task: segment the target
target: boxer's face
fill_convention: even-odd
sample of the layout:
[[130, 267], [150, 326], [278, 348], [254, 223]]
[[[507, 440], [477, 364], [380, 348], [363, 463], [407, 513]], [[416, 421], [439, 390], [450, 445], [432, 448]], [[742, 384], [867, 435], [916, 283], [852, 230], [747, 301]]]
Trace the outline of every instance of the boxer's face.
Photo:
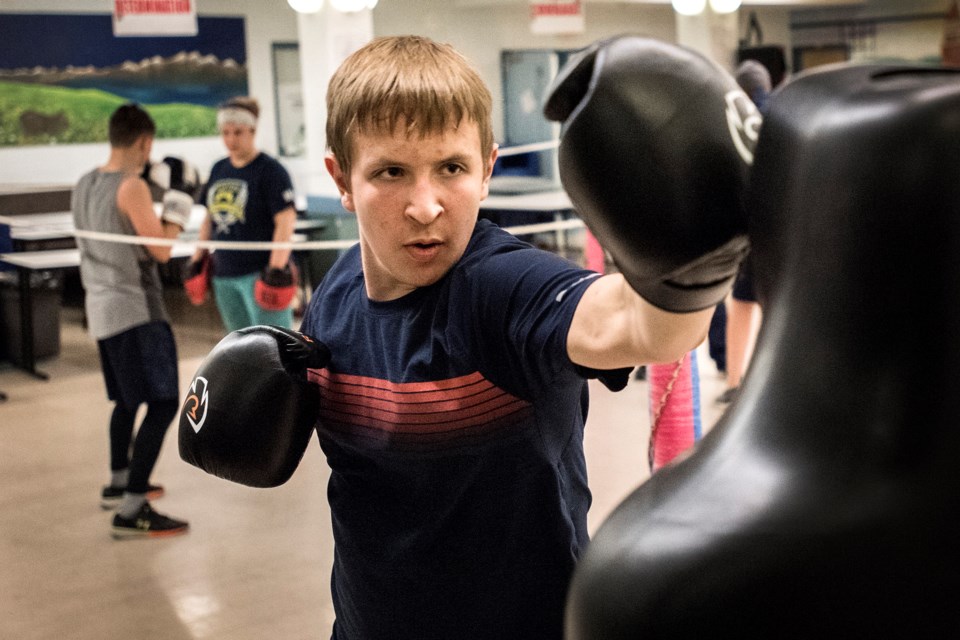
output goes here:
[[249, 126], [232, 123], [226, 123], [220, 129], [221, 137], [231, 159], [235, 165], [241, 165], [252, 160], [256, 154], [255, 139], [255, 130]]
[[327, 166], [340, 188], [343, 206], [357, 215], [367, 294], [371, 299], [383, 301], [397, 299], [417, 288], [436, 283], [463, 255], [477, 220], [480, 202], [488, 195], [489, 181], [496, 154], [493, 148], [485, 158], [481, 151], [476, 123], [465, 121], [457, 128], [421, 137], [399, 127], [392, 133], [367, 134], [359, 133], [353, 139], [354, 156], [350, 176], [344, 176], [332, 155], [327, 158]]

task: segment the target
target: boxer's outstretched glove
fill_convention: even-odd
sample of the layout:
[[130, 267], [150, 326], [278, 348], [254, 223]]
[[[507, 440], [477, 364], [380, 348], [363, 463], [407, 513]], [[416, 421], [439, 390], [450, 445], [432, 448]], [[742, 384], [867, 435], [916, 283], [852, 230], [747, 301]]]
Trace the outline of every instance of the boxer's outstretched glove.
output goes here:
[[255, 301], [261, 308], [270, 311], [281, 311], [289, 307], [295, 295], [297, 286], [297, 273], [295, 268], [291, 263], [281, 269], [267, 267], [263, 270], [254, 287]]
[[203, 362], [195, 375], [180, 414], [179, 427], [179, 449], [181, 458], [211, 474], [242, 484], [255, 487], [274, 487], [286, 482], [299, 464], [314, 429], [319, 407], [319, 390], [307, 380], [306, 369], [325, 367], [331, 358], [326, 345], [298, 332], [274, 326], [259, 325], [232, 332], [220, 341]]
[[723, 300], [748, 249], [743, 195], [761, 118], [756, 108], [726, 71], [694, 51], [646, 38], [622, 36], [593, 44], [568, 62], [552, 85], [544, 110], [548, 119], [564, 122], [559, 154], [561, 181], [579, 214], [635, 290], [649, 302], [668, 311], [687, 312], [708, 308]]
[[159, 187], [163, 191], [161, 219], [176, 225], [182, 229], [186, 228], [189, 221], [193, 203], [199, 184], [199, 177], [196, 168], [182, 159], [168, 156], [164, 158], [162, 162], [150, 164], [145, 169], [147, 181]]

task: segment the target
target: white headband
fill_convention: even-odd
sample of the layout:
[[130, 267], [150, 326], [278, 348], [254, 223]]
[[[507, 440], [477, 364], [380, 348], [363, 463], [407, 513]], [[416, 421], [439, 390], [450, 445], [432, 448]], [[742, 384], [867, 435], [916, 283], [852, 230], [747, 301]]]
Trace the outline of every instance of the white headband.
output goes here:
[[217, 129], [221, 129], [227, 124], [232, 124], [246, 126], [255, 129], [257, 124], [257, 119], [253, 113], [244, 108], [228, 106], [228, 107], [218, 109], [217, 116]]

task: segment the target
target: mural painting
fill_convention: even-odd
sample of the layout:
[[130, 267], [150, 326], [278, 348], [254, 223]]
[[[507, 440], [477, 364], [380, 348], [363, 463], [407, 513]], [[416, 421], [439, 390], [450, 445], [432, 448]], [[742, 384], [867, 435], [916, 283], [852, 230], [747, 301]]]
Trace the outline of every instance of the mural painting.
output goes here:
[[136, 101], [149, 111], [157, 124], [157, 138], [184, 138], [216, 135], [216, 105], [232, 96], [248, 93], [244, 19], [239, 17], [198, 17], [198, 35], [187, 37], [114, 37], [111, 14], [77, 14], [69, 15], [0, 13], [0, 107], [0, 147], [29, 145], [106, 142], [108, 117], [119, 104]]

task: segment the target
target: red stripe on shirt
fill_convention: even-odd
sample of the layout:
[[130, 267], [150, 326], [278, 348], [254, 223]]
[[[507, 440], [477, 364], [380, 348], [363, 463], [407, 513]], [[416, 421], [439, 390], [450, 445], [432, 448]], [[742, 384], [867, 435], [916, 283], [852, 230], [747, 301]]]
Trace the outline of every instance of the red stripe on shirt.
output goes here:
[[516, 415], [531, 405], [494, 386], [479, 373], [433, 382], [398, 383], [366, 377], [331, 373], [325, 370], [310, 370], [309, 379], [321, 387], [321, 423], [338, 432], [353, 432], [355, 426], [367, 436], [384, 438], [429, 436], [426, 440], [450, 439], [495, 430], [515, 421]]

